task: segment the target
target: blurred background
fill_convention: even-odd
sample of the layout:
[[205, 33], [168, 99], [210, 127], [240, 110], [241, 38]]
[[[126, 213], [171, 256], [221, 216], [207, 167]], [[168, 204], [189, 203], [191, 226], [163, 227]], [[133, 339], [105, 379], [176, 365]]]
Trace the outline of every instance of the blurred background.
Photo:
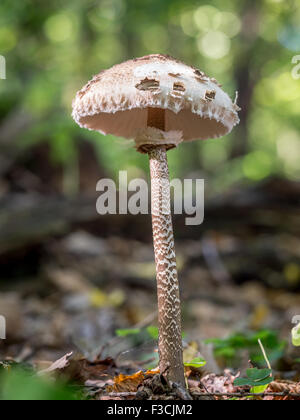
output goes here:
[[[222, 139], [186, 144], [169, 153], [171, 176], [177, 178], [205, 178], [206, 188], [206, 215], [204, 224], [197, 227], [184, 226], [184, 217], [176, 216], [174, 222], [183, 301], [185, 341], [219, 338], [203, 348], [212, 370], [225, 366], [246, 366], [249, 355], [260, 364], [257, 336], [263, 337], [271, 359], [278, 369], [293, 372], [299, 368], [296, 349], [290, 345], [291, 320], [294, 315], [300, 315], [300, 218], [299, 214], [300, 180], [300, 80], [293, 76], [292, 58], [300, 53], [300, 9], [297, 0], [92, 0], [78, 1], [2, 0], [0, 4], [0, 53], [6, 60], [6, 80], [0, 80], [0, 312], [7, 317], [7, 341], [0, 341], [0, 359], [9, 357], [19, 360], [53, 360], [64, 352], [74, 348], [91, 358], [97, 354], [135, 361], [154, 351], [156, 335], [156, 297], [150, 216], [99, 216], [96, 212], [96, 182], [104, 176], [118, 180], [119, 170], [127, 170], [130, 178], [148, 178], [148, 159], [136, 152], [128, 141], [82, 130], [71, 120], [71, 105], [77, 91], [99, 71], [127, 59], [153, 53], [169, 54], [199, 68], [218, 80], [233, 99], [238, 90], [241, 123], [230, 135]], [[135, 325], [135, 334], [125, 332]]]

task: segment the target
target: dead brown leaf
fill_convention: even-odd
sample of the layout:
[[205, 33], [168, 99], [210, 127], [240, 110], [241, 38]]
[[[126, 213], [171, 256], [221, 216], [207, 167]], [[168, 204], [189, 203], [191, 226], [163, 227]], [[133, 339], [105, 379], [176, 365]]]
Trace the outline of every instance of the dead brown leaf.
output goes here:
[[229, 372], [231, 371], [226, 370], [224, 375], [222, 375], [210, 374], [201, 379], [201, 383], [207, 392], [212, 393], [232, 393], [238, 391], [238, 390], [234, 385], [234, 380], [238, 377], [233, 375]]
[[121, 374], [117, 377], [114, 380], [114, 385], [107, 388], [108, 393], [109, 392], [136, 392], [138, 387], [143, 381], [145, 379], [145, 375], [144, 372], [140, 371], [132, 375], [125, 375]]
[[112, 380], [116, 372], [116, 366], [114, 360], [110, 358], [103, 360], [99, 360], [92, 362], [82, 357], [74, 356], [73, 358], [73, 351], [55, 362], [49, 367], [39, 372], [39, 375], [48, 374], [53, 374], [57, 377], [63, 377], [68, 380], [82, 384], [86, 384], [88, 382], [100, 383], [103, 385], [113, 384]]
[[300, 397], [290, 396], [287, 394], [300, 394], [300, 383], [296, 383], [291, 381], [273, 381], [269, 386], [266, 392], [282, 393], [286, 393], [286, 395], [284, 396], [275, 396], [265, 397], [265, 399], [272, 400], [300, 400]]
[[55, 371], [64, 369], [68, 366], [70, 362], [70, 358], [73, 356], [73, 352], [71, 352], [67, 354], [60, 359], [55, 362], [48, 368], [39, 372], [39, 375], [55, 372]]
[[136, 392], [139, 386], [140, 386], [147, 376], [154, 375], [158, 373], [157, 369], [154, 370], [145, 372], [141, 371], [139, 371], [136, 373], [132, 375], [125, 375], [121, 374], [118, 376], [114, 378], [114, 385], [107, 388], [107, 391], [112, 393], [129, 392]]
[[68, 368], [63, 371], [63, 374], [71, 380], [81, 383], [87, 383], [85, 382], [93, 380], [97, 381], [104, 380], [108, 382], [115, 376], [116, 372], [116, 366], [114, 360], [110, 358], [103, 360], [91, 362], [84, 358], [77, 360], [72, 360]]

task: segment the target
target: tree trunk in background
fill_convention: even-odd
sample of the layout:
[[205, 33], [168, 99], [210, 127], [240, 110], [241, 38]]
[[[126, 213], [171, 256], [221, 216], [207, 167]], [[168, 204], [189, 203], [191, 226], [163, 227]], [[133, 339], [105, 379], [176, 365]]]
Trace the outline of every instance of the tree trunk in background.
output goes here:
[[253, 56], [255, 56], [256, 42], [258, 38], [261, 1], [257, 0], [246, 0], [244, 4], [244, 9], [242, 13], [242, 29], [241, 38], [242, 42], [240, 54], [238, 54], [237, 60], [234, 66], [235, 70], [235, 78], [237, 85], [237, 90], [239, 94], [238, 104], [241, 108], [239, 115], [241, 120], [240, 124], [235, 130], [235, 136], [231, 154], [231, 158], [235, 158], [246, 155], [249, 150], [249, 129], [248, 125], [252, 102], [254, 89], [256, 84], [259, 79], [260, 69], [255, 67], [252, 61]]

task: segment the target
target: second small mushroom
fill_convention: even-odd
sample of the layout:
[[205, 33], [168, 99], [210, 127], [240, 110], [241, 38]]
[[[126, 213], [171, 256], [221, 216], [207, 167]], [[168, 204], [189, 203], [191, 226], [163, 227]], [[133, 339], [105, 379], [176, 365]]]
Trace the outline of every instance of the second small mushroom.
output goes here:
[[160, 55], [151, 55], [123, 63], [100, 73], [79, 92], [73, 104], [73, 117], [80, 126], [106, 134], [135, 139], [137, 152], [149, 154], [151, 178], [153, 235], [157, 276], [160, 370], [169, 380], [185, 386], [182, 343], [181, 308], [170, 200], [170, 186], [167, 156], [167, 151], [186, 141], [219, 137], [229, 133], [238, 122], [238, 107], [222, 89], [215, 79], [210, 78], [200, 71], [168, 56]]

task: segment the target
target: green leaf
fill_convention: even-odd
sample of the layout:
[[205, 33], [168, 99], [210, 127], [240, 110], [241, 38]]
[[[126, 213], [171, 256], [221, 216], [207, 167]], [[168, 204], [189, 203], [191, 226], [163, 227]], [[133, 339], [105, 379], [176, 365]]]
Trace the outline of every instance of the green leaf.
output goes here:
[[237, 386], [245, 386], [256, 387], [260, 386], [269, 385], [272, 381], [273, 383], [273, 379], [271, 376], [260, 381], [255, 381], [248, 378], [238, 378], [234, 381], [234, 385]]
[[292, 342], [294, 346], [299, 347], [300, 345], [300, 324], [297, 325], [297, 326], [292, 329]]
[[142, 331], [139, 329], [120, 329], [116, 330], [116, 335], [120, 337], [126, 337], [130, 335], [136, 335], [140, 333]]
[[237, 378], [236, 380], [235, 378], [234, 385], [239, 387], [239, 386], [243, 387], [241, 386], [250, 386], [252, 385], [248, 382], [250, 382], [248, 378]]
[[184, 366], [188, 367], [201, 368], [203, 367], [208, 363], [202, 358], [197, 357], [199, 358], [194, 358], [192, 361], [184, 363]]
[[262, 380], [258, 381], [253, 381], [252, 384], [249, 385], [253, 386], [260, 386], [269, 385], [272, 381], [273, 383], [274, 378], [273, 377], [269, 377]]
[[256, 386], [251, 388], [250, 392], [254, 394], [260, 394], [264, 393], [267, 389], [268, 388], [268, 384], [266, 385], [260, 386]]
[[238, 378], [234, 381], [234, 385], [237, 386], [250, 386], [255, 388], [265, 386], [270, 384], [273, 380], [272, 374], [272, 370], [268, 369], [262, 369], [252, 368], [254, 369], [250, 369], [246, 370], [247, 378]]
[[252, 381], [259, 382], [267, 378], [272, 374], [272, 370], [268, 369], [261, 369], [253, 368], [251, 369], [247, 369], [246, 373], [248, 378], [252, 380]]

